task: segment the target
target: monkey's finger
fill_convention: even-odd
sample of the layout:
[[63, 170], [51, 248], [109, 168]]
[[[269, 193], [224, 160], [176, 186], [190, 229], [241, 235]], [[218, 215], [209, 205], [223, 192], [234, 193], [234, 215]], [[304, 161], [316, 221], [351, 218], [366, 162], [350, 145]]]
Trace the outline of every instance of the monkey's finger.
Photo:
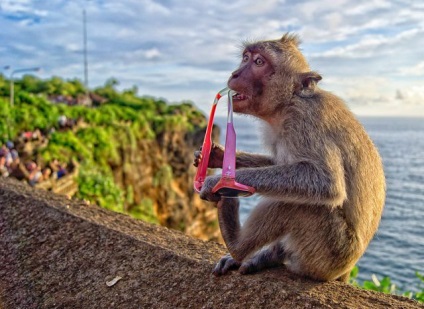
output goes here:
[[202, 159], [203, 155], [202, 157], [201, 151], [195, 151], [194, 154], [194, 158], [195, 156], [193, 163], [193, 164], [196, 168], [200, 163]]
[[236, 269], [240, 266], [240, 263], [235, 261], [231, 256], [231, 255], [228, 254], [221, 258], [221, 259], [216, 265], [213, 270], [213, 274], [216, 276], [219, 276], [227, 274], [229, 270]]
[[195, 159], [201, 159], [203, 157], [201, 151], [199, 150], [197, 151], [195, 151], [194, 154]]
[[232, 258], [231, 258], [226, 261], [224, 266], [221, 271], [223, 275], [229, 272], [230, 270], [237, 269], [240, 267], [241, 263], [240, 263], [236, 261]]
[[201, 162], [202, 161], [198, 159], [194, 159], [193, 164], [195, 167], [199, 167], [198, 166]]
[[200, 198], [204, 200], [210, 201], [211, 202], [215, 202], [215, 203], [220, 201], [221, 197], [219, 194], [207, 193], [201, 192], [200, 194]]
[[214, 151], [219, 151], [223, 152], [224, 151], [224, 147], [219, 144], [217, 144], [213, 143], [211, 148], [213, 152]]
[[223, 275], [222, 271], [221, 271], [223, 267], [222, 264], [223, 263], [221, 259], [215, 266], [212, 272], [212, 274], [216, 276], [220, 276]]

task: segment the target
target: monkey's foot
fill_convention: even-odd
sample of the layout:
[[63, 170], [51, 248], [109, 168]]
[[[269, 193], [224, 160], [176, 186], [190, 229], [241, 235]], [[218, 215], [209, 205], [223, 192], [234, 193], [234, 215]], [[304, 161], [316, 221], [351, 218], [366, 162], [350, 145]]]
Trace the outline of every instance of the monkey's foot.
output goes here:
[[213, 273], [215, 276], [219, 276], [227, 274], [230, 270], [234, 269], [238, 269], [240, 267], [241, 263], [233, 259], [230, 254], [226, 254], [228, 255], [223, 256], [213, 269]]
[[252, 257], [244, 261], [239, 268], [239, 272], [244, 275], [244, 274], [248, 274], [256, 272], [261, 270], [267, 268], [275, 267], [283, 264], [284, 256], [284, 252], [281, 246], [276, 245], [269, 248], [263, 249], [258, 252]]

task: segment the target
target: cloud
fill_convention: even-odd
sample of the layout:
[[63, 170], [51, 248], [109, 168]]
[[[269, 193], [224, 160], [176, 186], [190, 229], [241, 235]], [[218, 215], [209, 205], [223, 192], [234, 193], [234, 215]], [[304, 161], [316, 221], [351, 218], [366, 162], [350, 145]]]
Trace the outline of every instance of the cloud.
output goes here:
[[32, 5], [33, 4], [31, 0], [3, 0], [0, 4], [0, 13], [10, 19], [19, 21], [23, 25], [31, 24], [33, 21], [37, 20], [42, 17], [46, 17], [48, 14], [47, 10], [34, 9]]
[[5, 13], [11, 14], [22, 13], [32, 13], [31, 0], [3, 0], [0, 5], [1, 11]]
[[145, 0], [143, 4], [143, 5], [148, 13], [151, 14], [159, 14], [163, 15], [168, 16], [171, 14], [171, 10], [165, 6], [160, 4], [160, 3], [150, 0]]
[[161, 52], [158, 48], [154, 47], [153, 48], [149, 48], [147, 49], [143, 48], [132, 51], [129, 51], [122, 54], [122, 60], [126, 63], [135, 63], [135, 64], [141, 61], [158, 61], [163, 56]]
[[370, 0], [372, 1], [367, 1], [354, 6], [348, 10], [346, 10], [346, 14], [355, 16], [360, 15], [371, 14], [375, 12], [376, 11], [383, 9], [388, 9], [392, 7], [392, 3], [382, 0]]
[[323, 80], [322, 87], [331, 91], [340, 96], [351, 105], [365, 105], [370, 104], [373, 102], [378, 102], [389, 101], [391, 97], [394, 97], [390, 91], [391, 84], [390, 80], [384, 77], [375, 77], [362, 76], [358, 77], [346, 77], [328, 78], [327, 80]]
[[89, 76], [90, 85], [94, 87], [102, 84], [111, 75], [121, 81], [121, 87], [126, 88], [137, 85], [142, 93], [168, 98], [172, 101], [187, 99], [209, 102], [205, 97], [211, 96], [225, 84], [229, 74], [238, 66], [241, 41], [248, 40], [279, 38], [286, 31], [299, 32], [303, 41], [302, 48], [314, 70], [318, 70], [324, 77], [322, 84], [358, 106], [360, 102], [395, 101], [397, 88], [406, 102], [418, 101], [421, 96], [420, 87], [417, 77], [421, 77], [423, 72], [422, 47], [424, 43], [424, 21], [422, 17], [423, 4], [402, 0], [394, 2], [375, 0], [360, 0], [353, 2], [345, 0], [328, 0], [318, 1], [303, 0], [229, 1], [219, 0], [213, 2], [188, 0], [183, 2], [172, 0], [124, 0], [120, 1], [84, 0], [69, 1], [59, 0], [42, 1], [30, 0], [1, 0], [0, 5], [0, 28], [8, 30], [0, 32], [0, 59], [5, 64], [17, 68], [28, 66], [42, 66], [43, 70], [40, 76], [60, 75], [66, 78], [83, 77], [82, 54], [82, 8], [87, 10]]
[[424, 77], [424, 61], [422, 61], [411, 66], [405, 67], [400, 67], [398, 70], [400, 76], [420, 76]]
[[414, 83], [400, 83], [389, 78], [383, 77], [357, 76], [359, 77], [344, 77], [330, 78], [320, 83], [323, 89], [328, 90], [341, 97], [353, 111], [364, 116], [368, 113], [371, 115], [389, 115], [393, 116], [397, 114], [405, 116], [424, 116], [424, 86], [418, 81]]
[[415, 105], [422, 105], [424, 106], [423, 102], [424, 100], [424, 87], [420, 86], [414, 86], [409, 88], [401, 89], [397, 89], [396, 94], [395, 100], [401, 102], [402, 104]]
[[145, 58], [150, 60], [151, 59], [156, 59], [160, 57], [161, 55], [160, 51], [156, 48], [151, 48], [153, 49], [146, 50], [145, 53]]
[[249, 15], [255, 15], [267, 13], [276, 8], [278, 4], [278, 0], [263, 0], [259, 1], [251, 2], [242, 1], [238, 1], [242, 3], [243, 3], [241, 10], [245, 13]]
[[382, 53], [387, 54], [393, 53], [393, 49], [390, 47], [401, 45], [403, 41], [422, 35], [424, 32], [417, 29], [411, 29], [400, 33], [392, 37], [385, 36], [381, 34], [373, 35], [366, 35], [356, 43], [332, 49], [312, 55], [312, 57], [317, 57], [332, 58], [336, 57], [349, 58], [366, 58], [378, 55], [380, 57]]

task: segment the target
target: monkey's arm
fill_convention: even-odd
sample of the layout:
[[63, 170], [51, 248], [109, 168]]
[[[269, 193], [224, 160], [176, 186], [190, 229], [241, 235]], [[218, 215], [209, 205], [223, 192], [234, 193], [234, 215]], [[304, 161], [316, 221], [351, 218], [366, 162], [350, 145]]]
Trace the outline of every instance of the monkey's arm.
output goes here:
[[275, 164], [271, 157], [266, 155], [249, 153], [243, 152], [237, 152], [236, 157], [236, 167], [237, 169], [242, 168], [255, 167], [259, 167], [270, 166]]
[[312, 163], [306, 162], [301, 162], [290, 165], [273, 166], [258, 168], [252, 168], [239, 170], [236, 175], [236, 181], [255, 188], [257, 193], [275, 198], [287, 202], [304, 204], [337, 206], [342, 204], [346, 198], [346, 190], [343, 169], [335, 164], [331, 169], [324, 169]]
[[[265, 155], [248, 153], [244, 152], [236, 152], [236, 168], [257, 167], [273, 165], [274, 163], [271, 157]], [[222, 168], [224, 153], [224, 147], [218, 144], [213, 143], [209, 159], [208, 166], [210, 168]], [[201, 159], [202, 159], [201, 150], [199, 150], [194, 152], [194, 161], [193, 165], [197, 167]]]
[[[346, 198], [346, 187], [343, 167], [341, 159], [332, 156], [328, 163], [318, 162], [302, 161], [287, 165], [277, 165], [262, 167], [241, 169], [236, 171], [236, 181], [243, 184], [254, 187], [257, 193], [277, 199], [281, 201], [292, 203], [315, 205], [322, 205], [337, 206], [342, 204]], [[218, 196], [215, 196], [210, 192], [219, 179], [219, 176], [211, 176], [206, 179], [201, 194], [202, 198], [214, 201], [220, 200]]]
[[336, 145], [327, 142], [322, 144], [323, 146], [315, 146], [315, 151], [309, 151], [307, 145], [302, 145], [298, 150], [297, 160], [288, 164], [282, 164], [256, 168], [251, 168], [241, 169], [236, 172], [236, 178], [237, 182], [254, 187], [257, 193], [274, 198], [281, 201], [299, 204], [338, 206], [342, 205], [347, 196], [343, 160], [340, 150]]

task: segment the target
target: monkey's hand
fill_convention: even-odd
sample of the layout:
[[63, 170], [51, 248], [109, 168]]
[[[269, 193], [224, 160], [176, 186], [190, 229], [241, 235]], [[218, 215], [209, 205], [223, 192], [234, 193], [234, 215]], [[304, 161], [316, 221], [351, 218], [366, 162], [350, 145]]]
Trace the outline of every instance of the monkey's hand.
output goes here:
[[[222, 168], [224, 153], [224, 147], [218, 144], [213, 143], [212, 146], [208, 164], [209, 169], [210, 168]], [[193, 164], [196, 168], [202, 160], [202, 156], [201, 152], [202, 148], [200, 146], [200, 149], [194, 152], [194, 160]]]
[[228, 255], [223, 256], [214, 268], [212, 273], [216, 276], [219, 276], [227, 274], [229, 270], [236, 269], [240, 268], [241, 263], [233, 259], [230, 254], [226, 254]]
[[202, 188], [200, 194], [201, 199], [202, 199], [213, 202], [218, 202], [221, 198], [220, 194], [212, 193], [212, 190], [219, 181], [221, 179], [221, 175], [215, 175], [211, 176], [207, 176], [202, 186]]

